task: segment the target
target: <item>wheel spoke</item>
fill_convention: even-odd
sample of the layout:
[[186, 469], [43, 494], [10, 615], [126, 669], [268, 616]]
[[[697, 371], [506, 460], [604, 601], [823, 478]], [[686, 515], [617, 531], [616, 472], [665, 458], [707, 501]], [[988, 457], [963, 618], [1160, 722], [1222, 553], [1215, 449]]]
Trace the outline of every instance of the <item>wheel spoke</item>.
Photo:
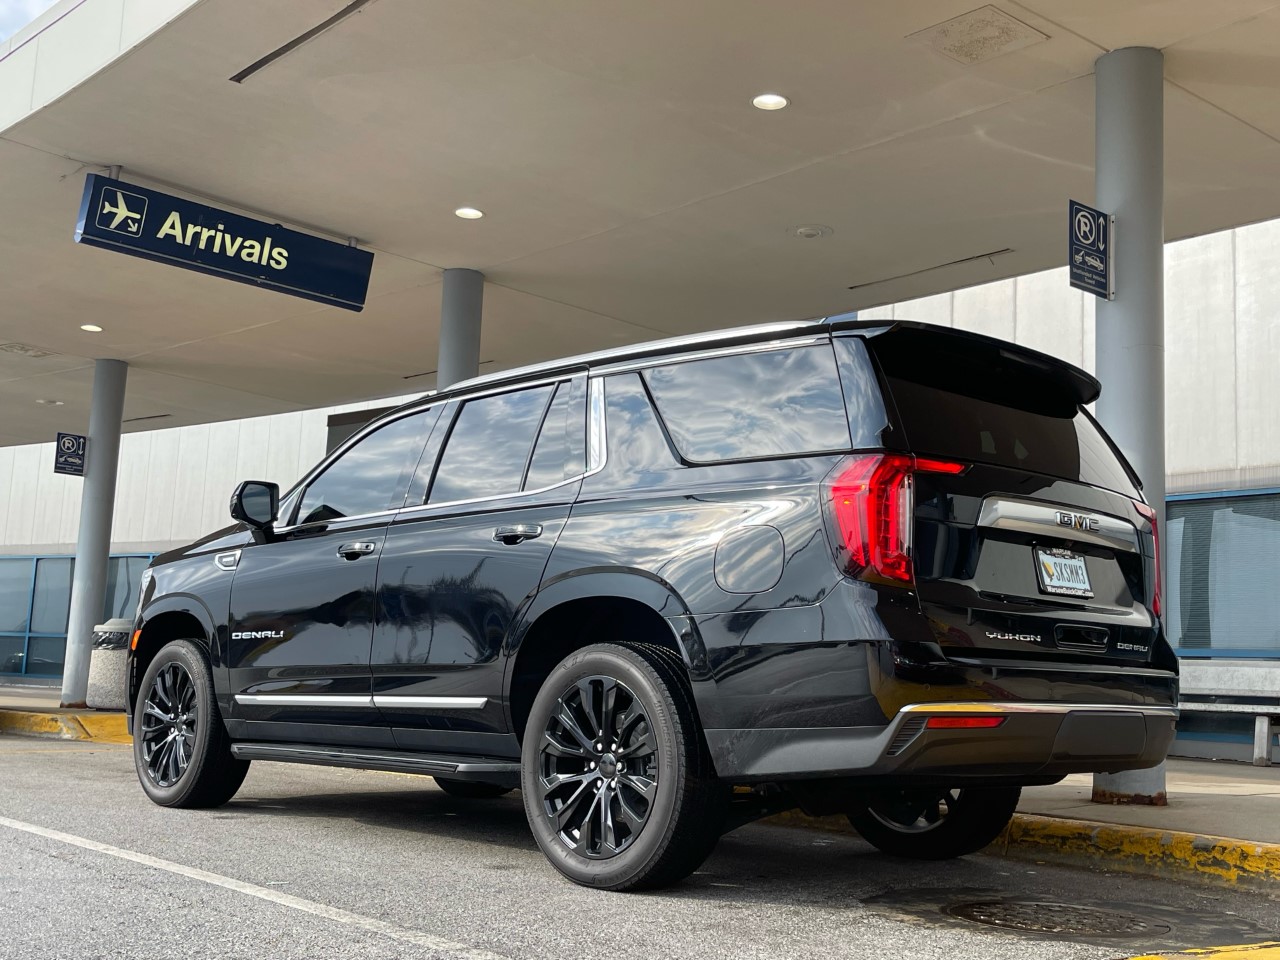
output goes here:
[[619, 803], [619, 810], [622, 820], [633, 834], [637, 833], [644, 824], [647, 819], [649, 809], [647, 805], [643, 813], [636, 810], [621, 787], [616, 793]]
[[593, 742], [581, 728], [569, 707], [561, 699], [559, 712], [557, 718], [560, 723], [579, 744], [584, 750], [590, 752], [593, 747]]
[[559, 758], [580, 758], [584, 759], [588, 756], [588, 752], [582, 748], [560, 742], [548, 731], [544, 733], [542, 748], [543, 752]]
[[643, 735], [617, 752], [619, 758], [633, 759], [652, 754], [656, 751], [656, 746], [651, 733], [647, 728]]
[[620, 782], [624, 784], [648, 800], [651, 796], [656, 784], [654, 780], [644, 776], [635, 774], [621, 774], [619, 778]]
[[[616, 853], [619, 849], [619, 845], [615, 830], [612, 810], [613, 804], [614, 790], [607, 782], [600, 792], [598, 809], [599, 825], [599, 837], [602, 848], [605, 844]], [[603, 848], [599, 852], [604, 853]]]

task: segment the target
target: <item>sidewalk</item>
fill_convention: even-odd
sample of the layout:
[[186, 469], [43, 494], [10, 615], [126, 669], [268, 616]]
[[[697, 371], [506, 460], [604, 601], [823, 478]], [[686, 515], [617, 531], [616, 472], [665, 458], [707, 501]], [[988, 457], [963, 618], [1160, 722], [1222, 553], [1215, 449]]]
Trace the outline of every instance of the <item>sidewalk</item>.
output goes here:
[[60, 708], [61, 687], [10, 685], [0, 685], [0, 734], [49, 737], [57, 739], [82, 740], [112, 743], [131, 743], [123, 712], [90, 709], [64, 710]]
[[1167, 777], [1168, 807], [1093, 804], [1090, 799], [1093, 778], [1089, 775], [1071, 775], [1057, 785], [1024, 789], [1019, 808], [1020, 813], [1246, 839], [1263, 843], [1280, 844], [1280, 767], [1255, 767], [1240, 763], [1186, 759], [1169, 759]]

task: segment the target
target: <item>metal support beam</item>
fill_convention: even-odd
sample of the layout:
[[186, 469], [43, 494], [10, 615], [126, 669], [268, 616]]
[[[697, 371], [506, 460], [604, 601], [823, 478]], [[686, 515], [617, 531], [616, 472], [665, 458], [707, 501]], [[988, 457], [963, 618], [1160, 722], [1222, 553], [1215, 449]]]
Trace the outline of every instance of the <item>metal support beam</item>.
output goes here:
[[98, 359], [95, 365], [78, 538], [72, 586], [61, 703], [68, 707], [85, 706], [93, 628], [102, 619], [110, 545], [124, 399], [128, 365], [120, 360]]
[[[1104, 387], [1097, 405], [1097, 416], [1143, 479], [1144, 493], [1163, 529], [1165, 496], [1164, 351], [1164, 274], [1163, 56], [1157, 49], [1134, 47], [1112, 51], [1096, 60], [1095, 205], [1116, 218], [1111, 238], [1115, 279], [1115, 299], [1098, 301], [1096, 313], [1096, 372]], [[1095, 774], [1094, 799], [1110, 803], [1165, 803], [1165, 765], [1117, 775]]]
[[436, 384], [438, 390], [478, 375], [484, 277], [479, 271], [463, 268], [449, 268], [444, 271]]

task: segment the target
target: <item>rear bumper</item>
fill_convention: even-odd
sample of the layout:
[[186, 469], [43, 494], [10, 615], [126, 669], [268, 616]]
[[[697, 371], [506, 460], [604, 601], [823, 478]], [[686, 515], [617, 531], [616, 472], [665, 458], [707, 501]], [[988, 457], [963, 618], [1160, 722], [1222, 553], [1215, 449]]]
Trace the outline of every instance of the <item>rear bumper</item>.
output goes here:
[[[753, 729], [707, 729], [706, 736], [719, 777], [738, 782], [840, 777], [967, 781], [1053, 778], [1079, 772], [1113, 772], [1154, 766], [1162, 761], [1173, 738], [1177, 710], [1169, 706], [967, 701], [911, 704], [903, 707], [887, 726]], [[998, 716], [998, 727], [974, 729], [941, 729], [929, 727], [931, 717]]]

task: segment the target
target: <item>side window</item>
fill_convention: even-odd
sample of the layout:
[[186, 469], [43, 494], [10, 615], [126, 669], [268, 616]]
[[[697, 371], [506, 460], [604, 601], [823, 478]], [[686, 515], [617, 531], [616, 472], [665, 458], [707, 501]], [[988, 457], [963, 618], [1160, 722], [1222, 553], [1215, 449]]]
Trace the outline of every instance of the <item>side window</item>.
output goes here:
[[834, 342], [849, 421], [852, 444], [856, 450], [881, 446], [883, 431], [890, 425], [884, 399], [865, 341], [858, 336], [842, 336], [834, 338]]
[[542, 424], [522, 490], [537, 490], [579, 475], [585, 470], [585, 400], [583, 382], [579, 381], [559, 384]]
[[495, 496], [519, 492], [534, 439], [551, 399], [553, 386], [540, 387], [478, 398], [466, 402], [457, 416], [447, 441], [429, 494], [428, 503], [439, 503]]
[[375, 513], [401, 506], [409, 479], [422, 452], [428, 420], [424, 410], [386, 424], [363, 438], [328, 466], [307, 488], [301, 498], [297, 523], [310, 523]]
[[643, 374], [658, 411], [682, 457], [692, 463], [709, 463], [845, 450], [850, 448], [849, 426], [832, 346], [826, 344], [681, 362], [649, 369]]

